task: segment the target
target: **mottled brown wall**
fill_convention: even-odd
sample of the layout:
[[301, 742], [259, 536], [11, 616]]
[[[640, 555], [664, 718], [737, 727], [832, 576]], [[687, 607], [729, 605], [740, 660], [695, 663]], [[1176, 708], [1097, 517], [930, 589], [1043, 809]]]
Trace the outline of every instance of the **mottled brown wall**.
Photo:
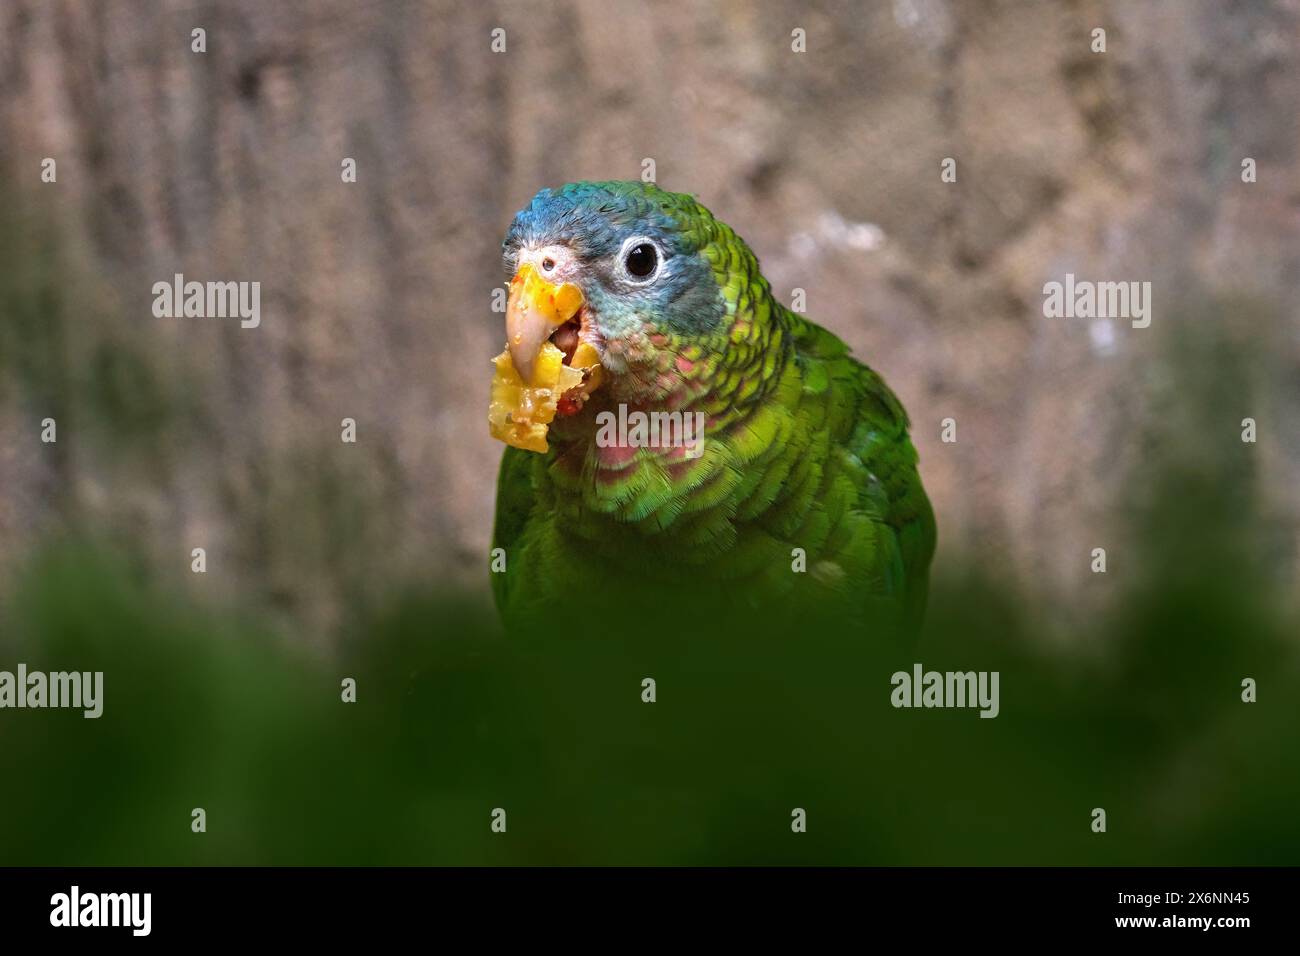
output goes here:
[[[1300, 462], [1300, 166], [1300, 2], [1168, 0], [1049, 2], [902, 0], [849, 4], [591, 2], [483, 3], [56, 2], [8, 0], [0, 9], [0, 192], [19, 215], [7, 253], [25, 260], [23, 288], [53, 288], [58, 320], [0, 341], [23, 356], [26, 380], [0, 361], [0, 559], [10, 563], [41, 530], [93, 521], [183, 564], [196, 542], [208, 546], [213, 591], [252, 590], [304, 616], [395, 582], [445, 577], [481, 585], [499, 448], [485, 434], [488, 358], [501, 347], [501, 319], [489, 311], [501, 236], [513, 213], [540, 186], [581, 178], [635, 178], [651, 156], [662, 186], [694, 193], [750, 241], [782, 300], [804, 287], [810, 312], [886, 375], [907, 404], [941, 526], [941, 558], [970, 552], [1036, 579], [1051, 593], [1075, 595], [1088, 586], [1087, 550], [1122, 535], [1115, 515], [1143, 473], [1142, 429], [1153, 425], [1153, 355], [1194, 313], [1175, 304], [1228, 292], [1258, 304], [1239, 333], [1267, 343], [1259, 391], [1206, 427], [1231, 429], [1252, 412], [1262, 421], [1261, 474], [1294, 563]], [[1097, 279], [1149, 279], [1157, 285], [1152, 329], [1104, 328], [1041, 316], [1041, 285], [1068, 272]], [[234, 321], [154, 319], [150, 285], [179, 271], [189, 278], [261, 281], [263, 325], [242, 331]], [[53, 223], [63, 256], [51, 282], [30, 277], [40, 225]], [[32, 445], [46, 406], [61, 410], [59, 450]], [[359, 445], [338, 442], [341, 417], [359, 421]], [[1259, 183], [1240, 183], [1240, 157], [1258, 159]], [[938, 165], [948, 155], [958, 160], [958, 183], [942, 184]], [[1093, 26], [1108, 28], [1108, 53], [1088, 51]], [[58, 184], [39, 182], [43, 156], [58, 159]], [[958, 419], [958, 443], [939, 443], [939, 421]], [[339, 181], [343, 156], [358, 160], [358, 183]], [[207, 28], [208, 53], [189, 51], [193, 27]], [[808, 52], [791, 53], [791, 28], [807, 30]], [[507, 52], [490, 53], [490, 30], [507, 30]]]

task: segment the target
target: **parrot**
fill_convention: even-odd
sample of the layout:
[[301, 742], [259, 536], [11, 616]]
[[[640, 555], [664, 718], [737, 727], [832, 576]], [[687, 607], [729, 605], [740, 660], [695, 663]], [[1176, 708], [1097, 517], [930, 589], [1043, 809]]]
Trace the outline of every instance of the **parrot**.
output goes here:
[[501, 250], [510, 285], [506, 306], [506, 349], [497, 360], [491, 433], [507, 442], [497, 480], [491, 584], [498, 612], [506, 621], [578, 613], [588, 599], [613, 592], [639, 594], [648, 604], [687, 586], [750, 609], [829, 603], [856, 618], [886, 607], [915, 631], [923, 615], [936, 539], [936, 519], [920, 478], [906, 410], [878, 373], [854, 358], [842, 339], [778, 302], [748, 245], [694, 197], [638, 181], [582, 181], [540, 190], [510, 223]]

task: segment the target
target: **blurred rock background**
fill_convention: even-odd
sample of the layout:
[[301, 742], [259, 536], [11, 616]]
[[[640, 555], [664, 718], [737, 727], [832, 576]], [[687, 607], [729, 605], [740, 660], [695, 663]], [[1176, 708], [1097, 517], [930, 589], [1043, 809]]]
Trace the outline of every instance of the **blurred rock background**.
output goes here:
[[[649, 157], [664, 188], [695, 193], [751, 243], [781, 300], [805, 288], [809, 313], [886, 376], [907, 405], [940, 525], [939, 567], [970, 559], [1018, 578], [1067, 610], [1106, 598], [1088, 567], [1092, 547], [1108, 547], [1112, 575], [1123, 575], [1126, 503], [1142, 493], [1150, 457], [1181, 414], [1168, 357], [1193, 337], [1246, 356], [1249, 384], [1177, 434], [1236, 435], [1249, 415], [1260, 427], [1241, 495], [1264, 501], [1269, 531], [1260, 543], [1283, 582], [1300, 583], [1300, 110], [1300, 0], [883, 1], [862, 3], [454, 2], [3, 2], [0, 23], [0, 572], [45, 534], [92, 527], [138, 545], [179, 578], [195, 546], [207, 548], [209, 570], [195, 589], [258, 599], [313, 634], [404, 581], [445, 581], [483, 591], [499, 448], [485, 433], [489, 358], [502, 347], [502, 317], [490, 311], [502, 233], [537, 188], [583, 178], [637, 178]], [[1042, 285], [1070, 273], [1096, 281], [1152, 281], [1153, 325], [1042, 317]], [[154, 318], [151, 286], [180, 272], [189, 280], [261, 281], [261, 327], [244, 330], [236, 320]], [[58, 445], [39, 443], [40, 421], [58, 420]], [[343, 417], [358, 421], [357, 445], [339, 442]], [[957, 420], [957, 443], [940, 443], [940, 421]], [[57, 184], [40, 182], [43, 158], [57, 160]], [[957, 159], [957, 183], [940, 182], [943, 158]], [[1093, 28], [1106, 28], [1107, 53], [1090, 52]], [[356, 158], [357, 183], [341, 182], [342, 158]], [[1242, 158], [1257, 161], [1258, 182], [1241, 182]], [[191, 52], [193, 28], [207, 30], [207, 53]], [[791, 52], [793, 28], [807, 31], [807, 53]], [[507, 51], [491, 53], [491, 30], [506, 30]]]

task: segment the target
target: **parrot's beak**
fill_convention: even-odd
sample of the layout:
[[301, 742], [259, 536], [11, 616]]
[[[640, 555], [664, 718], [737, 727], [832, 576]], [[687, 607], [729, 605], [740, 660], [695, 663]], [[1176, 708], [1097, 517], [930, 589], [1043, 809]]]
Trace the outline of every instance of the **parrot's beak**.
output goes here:
[[523, 382], [531, 384], [538, 355], [547, 341], [559, 328], [575, 318], [584, 301], [581, 291], [572, 282], [555, 285], [543, 279], [531, 263], [523, 263], [511, 281], [506, 313], [507, 347], [514, 367]]

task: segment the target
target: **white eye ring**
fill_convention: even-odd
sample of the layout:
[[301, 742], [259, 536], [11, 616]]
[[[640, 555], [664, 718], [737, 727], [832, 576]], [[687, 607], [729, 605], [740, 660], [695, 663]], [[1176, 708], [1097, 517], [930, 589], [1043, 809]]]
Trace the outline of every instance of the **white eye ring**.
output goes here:
[[[664, 258], [662, 251], [656, 243], [648, 237], [640, 236], [635, 236], [630, 238], [623, 243], [619, 253], [619, 269], [626, 280], [634, 284], [643, 285], [651, 283], [660, 275]], [[654, 260], [652, 269], [644, 275], [639, 275], [632, 271], [629, 265], [629, 256], [641, 246], [648, 246], [653, 252]]]

